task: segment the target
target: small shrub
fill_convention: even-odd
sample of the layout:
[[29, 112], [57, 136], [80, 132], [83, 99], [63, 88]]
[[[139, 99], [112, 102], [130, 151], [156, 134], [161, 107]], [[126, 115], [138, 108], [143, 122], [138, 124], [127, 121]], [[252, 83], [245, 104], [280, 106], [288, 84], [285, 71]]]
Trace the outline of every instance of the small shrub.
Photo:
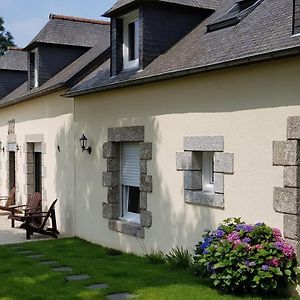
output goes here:
[[277, 292], [287, 287], [288, 283], [296, 284], [297, 280], [298, 268], [294, 248], [289, 244], [283, 240], [281, 233], [279, 229], [269, 227], [263, 223], [258, 223], [254, 225], [249, 225], [242, 222], [240, 218], [226, 219], [216, 230], [206, 232], [203, 236], [203, 240], [196, 247], [194, 260], [196, 265], [203, 275], [209, 278], [216, 288], [228, 292], [239, 292], [243, 291], [252, 292]]
[[122, 252], [116, 249], [110, 248], [106, 248], [106, 254], [109, 256], [118, 256], [123, 254]]
[[165, 256], [163, 252], [158, 250], [158, 251], [152, 249], [148, 255], [147, 253], [144, 257], [150, 262], [148, 263], [155, 264], [163, 264], [167, 261], [166, 260]]
[[169, 264], [171, 268], [176, 269], [185, 269], [189, 268], [192, 264], [192, 255], [187, 251], [189, 250], [184, 249], [181, 247], [175, 247], [177, 248], [172, 248], [170, 253], [165, 255], [167, 263]]

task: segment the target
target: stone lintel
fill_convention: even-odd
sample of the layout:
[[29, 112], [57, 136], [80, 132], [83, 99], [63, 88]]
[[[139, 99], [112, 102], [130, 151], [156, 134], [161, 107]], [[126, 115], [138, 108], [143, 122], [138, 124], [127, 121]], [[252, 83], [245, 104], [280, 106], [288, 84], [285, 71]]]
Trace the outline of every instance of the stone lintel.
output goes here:
[[187, 136], [189, 137], [184, 137], [184, 150], [187, 151], [199, 151], [216, 152], [220, 152], [224, 151], [224, 137], [222, 136]]
[[134, 126], [130, 127], [124, 127], [108, 128], [108, 141], [111, 142], [143, 142], [144, 140], [144, 126]]

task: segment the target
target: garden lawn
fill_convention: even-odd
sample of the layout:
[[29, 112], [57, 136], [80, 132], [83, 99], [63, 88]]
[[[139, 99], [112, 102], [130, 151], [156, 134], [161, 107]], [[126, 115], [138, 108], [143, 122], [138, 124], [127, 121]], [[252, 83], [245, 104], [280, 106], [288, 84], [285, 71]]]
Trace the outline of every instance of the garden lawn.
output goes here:
[[[149, 300], [170, 299], [187, 300], [199, 299], [203, 300], [214, 299], [219, 300], [242, 299], [246, 300], [263, 298], [257, 297], [239, 297], [228, 295], [221, 295], [187, 271], [173, 271], [166, 265], [152, 265], [146, 259], [129, 254], [123, 254], [115, 256], [108, 255], [107, 249], [76, 238], [67, 239], [43, 241], [14, 245], [0, 246], [0, 300], [19, 300], [56, 299], [105, 299], [105, 295], [117, 292], [128, 292], [137, 296], [133, 299], [145, 299]], [[52, 271], [53, 266], [41, 265], [38, 260], [57, 260], [60, 266], [69, 266], [74, 270], [69, 273], [59, 273]], [[89, 274], [91, 279], [75, 282], [67, 282], [64, 276], [73, 274]], [[45, 256], [36, 260], [25, 256], [31, 254], [21, 254], [12, 248], [21, 246], [23, 250], [32, 250], [34, 254], [41, 254]], [[108, 283], [110, 288], [101, 290], [87, 290], [85, 286], [99, 283]]]

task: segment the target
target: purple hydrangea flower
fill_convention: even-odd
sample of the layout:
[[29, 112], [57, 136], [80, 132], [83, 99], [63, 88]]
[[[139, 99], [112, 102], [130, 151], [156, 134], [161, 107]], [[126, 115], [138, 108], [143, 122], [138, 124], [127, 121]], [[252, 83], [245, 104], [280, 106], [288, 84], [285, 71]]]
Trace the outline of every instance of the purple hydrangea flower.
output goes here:
[[267, 265], [263, 265], [262, 268], [263, 271], [268, 271], [269, 270], [269, 266]]
[[236, 230], [239, 231], [244, 230], [245, 224], [239, 224], [236, 226]]
[[218, 238], [222, 238], [225, 234], [225, 232], [223, 230], [219, 229], [215, 232], [215, 236]]
[[265, 224], [263, 223], [259, 223], [261, 222], [257, 223], [254, 225], [257, 227], [263, 226]]
[[242, 241], [242, 242], [247, 244], [251, 242], [251, 239], [249, 237], [245, 237]]
[[275, 242], [274, 247], [279, 250], [282, 250], [284, 246], [284, 243], [282, 242], [277, 241], [279, 242]]

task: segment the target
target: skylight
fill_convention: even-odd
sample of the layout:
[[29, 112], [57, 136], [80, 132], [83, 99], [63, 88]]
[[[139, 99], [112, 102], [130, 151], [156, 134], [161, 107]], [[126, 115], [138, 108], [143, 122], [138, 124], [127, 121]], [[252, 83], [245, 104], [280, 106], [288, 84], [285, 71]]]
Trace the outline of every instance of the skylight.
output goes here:
[[207, 32], [209, 32], [236, 25], [237, 24], [253, 11], [263, 0], [243, 0], [238, 2], [226, 13], [207, 26]]

